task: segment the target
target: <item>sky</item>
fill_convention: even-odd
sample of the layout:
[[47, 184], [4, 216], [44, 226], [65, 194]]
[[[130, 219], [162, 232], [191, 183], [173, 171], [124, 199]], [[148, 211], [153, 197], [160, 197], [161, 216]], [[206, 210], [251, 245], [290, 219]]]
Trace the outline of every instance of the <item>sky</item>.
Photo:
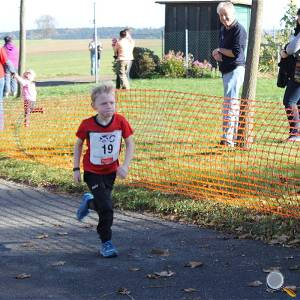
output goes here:
[[[96, 3], [96, 18], [98, 27], [111, 27], [118, 26], [123, 27], [127, 26], [135, 28], [158, 28], [164, 26], [164, 5], [155, 3], [155, 0], [26, 0], [26, 29], [36, 29], [36, 25], [35, 20], [41, 16], [47, 14], [55, 18], [57, 28], [93, 27], [93, 13], [94, 3]], [[20, 0], [9, 0], [1, 5], [0, 16], [0, 32], [19, 30], [19, 6]], [[289, 0], [264, 0], [264, 19], [263, 23], [264, 29], [271, 29], [280, 27], [280, 20], [284, 13]], [[297, 0], [296, 2], [300, 8], [300, 0]]]

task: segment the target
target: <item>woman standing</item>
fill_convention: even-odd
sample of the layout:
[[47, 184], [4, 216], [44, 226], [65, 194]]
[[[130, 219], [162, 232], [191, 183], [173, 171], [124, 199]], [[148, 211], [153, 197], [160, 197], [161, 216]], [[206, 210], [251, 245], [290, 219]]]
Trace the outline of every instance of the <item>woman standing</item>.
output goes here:
[[289, 125], [289, 136], [286, 142], [300, 142], [300, 120], [299, 116], [300, 96], [300, 34], [300, 9], [298, 9], [297, 16], [297, 24], [295, 29], [294, 36], [291, 40], [289, 44], [287, 45], [286, 50], [281, 50], [280, 54], [282, 58], [286, 58], [290, 55], [294, 55], [296, 60], [296, 66], [294, 76], [288, 81], [283, 100], [283, 104], [285, 108]]
[[[12, 40], [13, 40], [11, 36], [5, 36], [4, 39], [5, 44], [4, 44], [3, 48], [5, 49], [7, 56], [7, 57], [11, 64], [14, 68], [16, 71], [18, 68], [18, 62], [19, 52], [17, 48], [13, 43]], [[5, 81], [4, 92], [4, 96], [7, 97], [10, 95], [12, 96], [16, 96], [17, 94], [17, 86], [18, 88], [17, 82], [13, 77], [10, 72], [8, 67], [5, 67]]]
[[7, 56], [5, 51], [3, 47], [1, 47], [0, 50], [0, 131], [3, 130], [4, 130], [4, 113], [3, 100], [4, 82], [5, 84], [4, 73], [4, 68], [7, 62]]

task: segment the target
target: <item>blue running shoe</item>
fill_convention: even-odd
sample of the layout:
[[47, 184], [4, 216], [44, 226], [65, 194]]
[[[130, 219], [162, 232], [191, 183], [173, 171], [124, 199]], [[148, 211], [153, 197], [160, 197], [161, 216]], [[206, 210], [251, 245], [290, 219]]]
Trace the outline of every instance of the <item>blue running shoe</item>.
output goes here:
[[82, 201], [76, 213], [77, 219], [80, 221], [89, 214], [89, 202], [94, 198], [92, 194], [87, 192], [86, 194], [85, 192], [82, 198]]
[[118, 251], [116, 249], [113, 245], [111, 241], [111, 240], [108, 241], [102, 244], [102, 246], [100, 250], [100, 254], [104, 257], [106, 258], [115, 257], [118, 255]]

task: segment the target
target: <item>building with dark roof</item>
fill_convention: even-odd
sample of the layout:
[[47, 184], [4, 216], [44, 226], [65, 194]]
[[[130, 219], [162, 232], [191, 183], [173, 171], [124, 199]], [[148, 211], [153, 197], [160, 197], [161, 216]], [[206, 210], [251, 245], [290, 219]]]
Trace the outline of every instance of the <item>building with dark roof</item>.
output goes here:
[[[208, 0], [163, 0], [161, 1], [156, 1], [156, 3], [165, 5], [165, 21], [164, 44], [164, 52], [167, 53], [171, 50], [185, 52], [186, 46], [186, 29], [188, 32], [188, 51], [193, 54], [195, 58], [202, 61], [205, 59], [211, 61], [211, 54], [212, 50], [218, 47], [218, 39], [220, 24], [219, 18], [216, 10], [218, 5], [222, 1]], [[248, 33], [250, 22], [252, 0], [232, 0], [231, 2], [234, 4], [238, 21], [243, 25]]]

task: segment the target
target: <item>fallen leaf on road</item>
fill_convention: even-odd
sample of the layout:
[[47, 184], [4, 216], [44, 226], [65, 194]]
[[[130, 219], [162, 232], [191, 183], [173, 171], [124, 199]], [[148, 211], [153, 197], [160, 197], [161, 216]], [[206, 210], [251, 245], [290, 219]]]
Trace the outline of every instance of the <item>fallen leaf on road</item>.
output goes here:
[[21, 247], [26, 248], [32, 248], [36, 245], [35, 244], [31, 242], [29, 242], [21, 244]]
[[176, 272], [168, 271], [162, 271], [160, 272], [155, 272], [154, 274], [160, 277], [170, 277], [176, 274], [174, 273]]
[[134, 299], [130, 294], [132, 293], [127, 289], [122, 287], [118, 289], [117, 292], [117, 293], [121, 295], [125, 295], [129, 297], [130, 299], [134, 300]]
[[62, 236], [68, 235], [68, 232], [58, 232], [57, 235]]
[[160, 272], [155, 272], [152, 274], [147, 274], [147, 276], [146, 277], [150, 279], [155, 279], [163, 277], [170, 277], [176, 274], [174, 273], [176, 272], [168, 271], [164, 271]]
[[252, 235], [249, 233], [248, 233], [238, 236], [238, 239], [247, 239], [252, 238]]
[[269, 273], [275, 271], [279, 271], [281, 268], [278, 266], [274, 266], [276, 267], [270, 267], [265, 269], [264, 267], [263, 272], [265, 273]]
[[258, 287], [262, 285], [263, 283], [261, 281], [258, 280], [248, 283], [248, 286], [251, 287]]
[[191, 261], [187, 263], [184, 265], [186, 267], [195, 268], [203, 266], [203, 263], [199, 261]]
[[83, 228], [92, 228], [93, 226], [93, 224], [85, 224], [79, 227]]
[[132, 272], [135, 272], [140, 271], [140, 268], [136, 268], [135, 267], [127, 269]]
[[286, 256], [285, 259], [290, 260], [290, 259], [294, 259], [294, 256], [292, 255], [290, 256]]
[[61, 224], [55, 224], [52, 226], [62, 228], [64, 226]]
[[182, 290], [186, 292], [188, 293], [197, 292], [198, 290], [194, 288], [186, 288]]
[[145, 276], [149, 279], [155, 279], [159, 278], [159, 276], [154, 274], [148, 274]]
[[153, 254], [163, 256], [169, 256], [170, 254], [168, 249], [161, 249], [155, 248], [157, 249], [152, 249], [150, 253]]
[[59, 261], [52, 263], [51, 266], [61, 266], [65, 265], [65, 261]]
[[45, 239], [49, 237], [48, 234], [43, 234], [45, 233], [38, 235], [35, 237], [38, 239]]
[[19, 279], [24, 279], [31, 278], [31, 275], [30, 274], [22, 273], [20, 274], [19, 274], [14, 278]]

